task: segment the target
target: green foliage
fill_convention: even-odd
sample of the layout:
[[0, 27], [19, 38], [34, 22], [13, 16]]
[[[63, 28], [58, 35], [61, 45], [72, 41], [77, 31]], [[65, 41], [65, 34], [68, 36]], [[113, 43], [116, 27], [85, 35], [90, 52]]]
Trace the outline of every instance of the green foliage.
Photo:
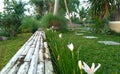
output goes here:
[[51, 54], [54, 68], [55, 74], [81, 74], [79, 72], [78, 63], [77, 65], [79, 58], [77, 57], [79, 52], [78, 53], [76, 49], [75, 52], [73, 49], [73, 52], [69, 51], [71, 50], [67, 48], [67, 46], [70, 42], [70, 39], [68, 39], [58, 38], [58, 33], [52, 32], [53, 31], [48, 31], [46, 32], [47, 36], [47, 40], [49, 44]]
[[[79, 6], [80, 3], [79, 0], [66, 0], [70, 14], [72, 12], [77, 12], [77, 10]], [[59, 7], [60, 5], [58, 13], [61, 14], [65, 14], [66, 13], [66, 9], [65, 6], [64, 1], [59, 0]]]
[[[84, 61], [87, 62], [87, 63], [90, 67], [93, 62], [97, 65], [97, 63], [100, 63], [101, 65], [100, 69], [97, 70], [95, 74], [119, 74], [120, 65], [119, 60], [120, 62], [119, 55], [120, 53], [119, 46], [109, 46], [102, 44], [97, 43], [98, 40], [110, 40], [120, 42], [119, 36], [110, 35], [96, 34], [92, 33], [92, 34], [92, 35], [96, 36], [99, 38], [97, 39], [88, 39], [84, 38], [81, 36], [77, 36], [73, 33], [64, 33], [62, 36], [62, 38], [59, 38], [58, 35], [60, 33], [56, 32], [47, 31], [46, 33], [47, 39], [51, 54], [54, 68], [55, 72], [55, 74], [80, 74], [80, 72], [78, 66], [78, 60]], [[67, 46], [69, 43], [73, 43], [74, 44], [74, 48], [73, 52], [74, 54], [74, 58], [72, 57], [72, 53], [67, 47]], [[91, 33], [88, 33], [85, 32], [84, 35], [91, 35], [91, 34]], [[85, 73], [83, 72], [83, 74], [87, 74]], [[76, 71], [75, 72], [75, 73], [72, 72]]]
[[38, 21], [31, 17], [27, 17], [23, 19], [22, 24], [19, 29], [23, 32], [32, 32], [33, 33], [38, 29], [39, 23]]
[[82, 8], [79, 13], [80, 15], [80, 17], [85, 18], [86, 14], [87, 14], [87, 10], [86, 9], [82, 7]]
[[120, 4], [119, 0], [98, 0], [100, 1], [94, 0], [89, 0], [90, 4], [91, 4], [90, 11], [91, 16], [93, 19], [94, 21], [95, 19], [95, 25], [93, 27], [97, 29], [92, 30], [98, 33], [103, 33], [104, 32], [105, 33], [108, 29], [107, 30], [106, 19], [107, 21], [110, 14], [111, 16], [111, 12], [112, 14], [114, 10], [115, 12], [116, 8], [119, 8], [119, 4]]
[[43, 17], [41, 21], [41, 25], [45, 28], [51, 28], [53, 25], [54, 29], [53, 27], [54, 30], [62, 31], [66, 31], [67, 23], [67, 21], [64, 16], [60, 16], [60, 15], [55, 16], [52, 14], [47, 14], [47, 15]]
[[[105, 16], [107, 11], [107, 15], [108, 17], [108, 13], [109, 13], [114, 10], [115, 10], [115, 8], [119, 5], [116, 5], [120, 3], [119, 2], [118, 0], [105, 0], [107, 1], [102, 0], [98, 1], [94, 0], [89, 0], [91, 4], [90, 10], [91, 8], [91, 14], [92, 12], [93, 16], [97, 16], [103, 18], [104, 16], [104, 14]], [[108, 10], [109, 11], [106, 10], [107, 8]]]
[[1, 29], [0, 32], [0, 36], [4, 36], [9, 37], [9, 33], [3, 29]]
[[53, 7], [54, 3], [54, 0], [30, 0], [31, 4], [34, 4], [35, 5], [35, 9], [37, 13], [41, 16], [43, 16], [47, 13], [45, 12], [52, 12], [53, 10], [54, 5]]
[[25, 9], [24, 8], [25, 4], [24, 3], [20, 1], [18, 2], [14, 0], [10, 1], [6, 0], [3, 2], [5, 3], [5, 7], [4, 10], [5, 8], [3, 15], [1, 19], [1, 22], [0, 27], [2, 27], [2, 30], [5, 31], [8, 35], [9, 36], [13, 37], [16, 36], [16, 35], [18, 31], [19, 26], [21, 25], [21, 21], [24, 14]]
[[91, 27], [91, 31], [97, 33], [107, 33], [109, 31], [108, 28], [108, 20], [105, 20], [104, 18], [104, 20], [97, 18], [93, 21], [95, 22], [89, 27]]

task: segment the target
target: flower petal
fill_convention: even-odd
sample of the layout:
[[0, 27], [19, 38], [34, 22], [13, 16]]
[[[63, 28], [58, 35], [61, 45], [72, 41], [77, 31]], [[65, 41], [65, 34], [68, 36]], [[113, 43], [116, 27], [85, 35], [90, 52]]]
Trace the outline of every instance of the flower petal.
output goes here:
[[91, 70], [94, 70], [95, 66], [95, 64], [93, 62], [92, 65]]
[[85, 71], [85, 72], [89, 73], [90, 69], [90, 68], [84, 61], [83, 63], [83, 68]]
[[73, 51], [74, 47], [72, 43], [67, 45], [70, 50]]
[[93, 72], [96, 72], [99, 67], [100, 69], [101, 64], [99, 63], [97, 67], [95, 68]]
[[82, 68], [82, 63], [80, 59], [78, 62], [78, 65], [81, 70]]
[[59, 38], [62, 38], [62, 33], [60, 33], [59, 36]]

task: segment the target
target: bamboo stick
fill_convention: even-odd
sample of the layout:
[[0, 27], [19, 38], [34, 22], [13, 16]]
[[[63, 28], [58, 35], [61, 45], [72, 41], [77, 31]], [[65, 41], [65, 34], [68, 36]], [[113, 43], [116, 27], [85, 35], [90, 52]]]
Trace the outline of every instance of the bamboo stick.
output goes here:
[[38, 57], [39, 48], [40, 44], [39, 39], [39, 35], [38, 38], [37, 36], [38, 40], [36, 44], [34, 55], [32, 57], [31, 64], [30, 62], [30, 67], [28, 73], [29, 74], [36, 74], [37, 73], [37, 69]]
[[37, 70], [37, 74], [45, 74], [44, 71], [44, 62], [40, 62], [38, 65]]
[[15, 63], [15, 66], [7, 73], [12, 74], [16, 74], [19, 68], [19, 66], [17, 66], [21, 63], [19, 62], [18, 61], [16, 65]]
[[18, 74], [28, 74], [27, 71], [28, 73], [29, 65], [31, 63], [27, 62], [24, 62], [20, 67], [17, 73]]
[[52, 62], [48, 60], [45, 60], [45, 74], [53, 74], [53, 69]]

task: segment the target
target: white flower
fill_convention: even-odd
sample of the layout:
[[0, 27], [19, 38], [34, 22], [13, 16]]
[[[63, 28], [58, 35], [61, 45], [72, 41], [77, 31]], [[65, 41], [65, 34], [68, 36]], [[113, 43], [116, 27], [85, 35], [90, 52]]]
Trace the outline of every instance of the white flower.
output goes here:
[[78, 65], [81, 71], [82, 68], [82, 64], [81, 60], [78, 61]]
[[92, 62], [92, 67], [91, 68], [84, 62], [83, 61], [83, 66], [82, 67], [87, 74], [94, 74], [97, 70], [98, 69], [100, 68], [101, 64], [97, 64], [99, 65], [95, 68], [95, 64], [93, 63]]
[[74, 47], [72, 43], [70, 44], [68, 44], [67, 47], [72, 51], [73, 51]]
[[59, 38], [62, 38], [62, 33], [60, 33], [59, 36]]
[[54, 29], [54, 26], [50, 27], [53, 29]]

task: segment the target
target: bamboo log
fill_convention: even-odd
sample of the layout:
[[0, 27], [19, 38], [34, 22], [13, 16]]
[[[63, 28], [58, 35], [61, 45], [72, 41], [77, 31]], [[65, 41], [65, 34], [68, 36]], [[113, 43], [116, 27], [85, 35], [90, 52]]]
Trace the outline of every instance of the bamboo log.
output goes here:
[[46, 36], [44, 31], [42, 31], [42, 35], [44, 40], [46, 39]]
[[34, 40], [34, 37], [32, 40], [31, 39], [27, 45], [31, 46], [33, 44]]
[[47, 56], [50, 58], [51, 58], [50, 53], [48, 47], [47, 42], [44, 42], [45, 54]]
[[44, 62], [40, 62], [38, 65], [37, 70], [37, 74], [45, 74], [44, 71]]
[[[29, 50], [24, 60], [25, 61], [30, 61], [32, 58], [33, 54], [35, 50], [36, 43], [37, 39], [37, 37], [35, 37], [35, 40], [33, 44], [31, 45]], [[36, 33], [37, 33], [37, 32], [36, 31]]]
[[44, 61], [43, 54], [43, 49], [40, 49], [39, 52], [39, 58], [38, 62], [43, 62]]
[[48, 47], [47, 42], [44, 42], [45, 54], [44, 52], [45, 60], [45, 74], [53, 74], [53, 68], [52, 63], [50, 57], [51, 59], [50, 54]]
[[43, 38], [41, 36], [40, 41], [40, 49], [43, 49], [44, 47]]
[[19, 68], [19, 66], [17, 66], [21, 63], [19, 62], [17, 62], [13, 68], [7, 73], [12, 74], [16, 74]]
[[28, 52], [30, 48], [31, 47], [27, 45], [23, 51], [21, 55], [24, 55], [22, 56], [27, 55]]
[[52, 62], [48, 60], [45, 60], [45, 74], [53, 74], [53, 69]]
[[30, 61], [32, 58], [32, 54], [33, 56], [34, 50], [36, 48], [31, 47], [30, 48], [27, 55], [26, 56], [24, 60], [25, 61]]
[[18, 74], [28, 74], [27, 71], [28, 73], [29, 65], [31, 63], [27, 62], [24, 62], [20, 67], [17, 73]]
[[[29, 74], [36, 74], [37, 72], [37, 70], [38, 58], [39, 46], [40, 46], [39, 39], [38, 39], [35, 50], [34, 55], [32, 57], [31, 64], [30, 62], [30, 67], [28, 73]], [[39, 37], [38, 36], [38, 38], [39, 38]]]

